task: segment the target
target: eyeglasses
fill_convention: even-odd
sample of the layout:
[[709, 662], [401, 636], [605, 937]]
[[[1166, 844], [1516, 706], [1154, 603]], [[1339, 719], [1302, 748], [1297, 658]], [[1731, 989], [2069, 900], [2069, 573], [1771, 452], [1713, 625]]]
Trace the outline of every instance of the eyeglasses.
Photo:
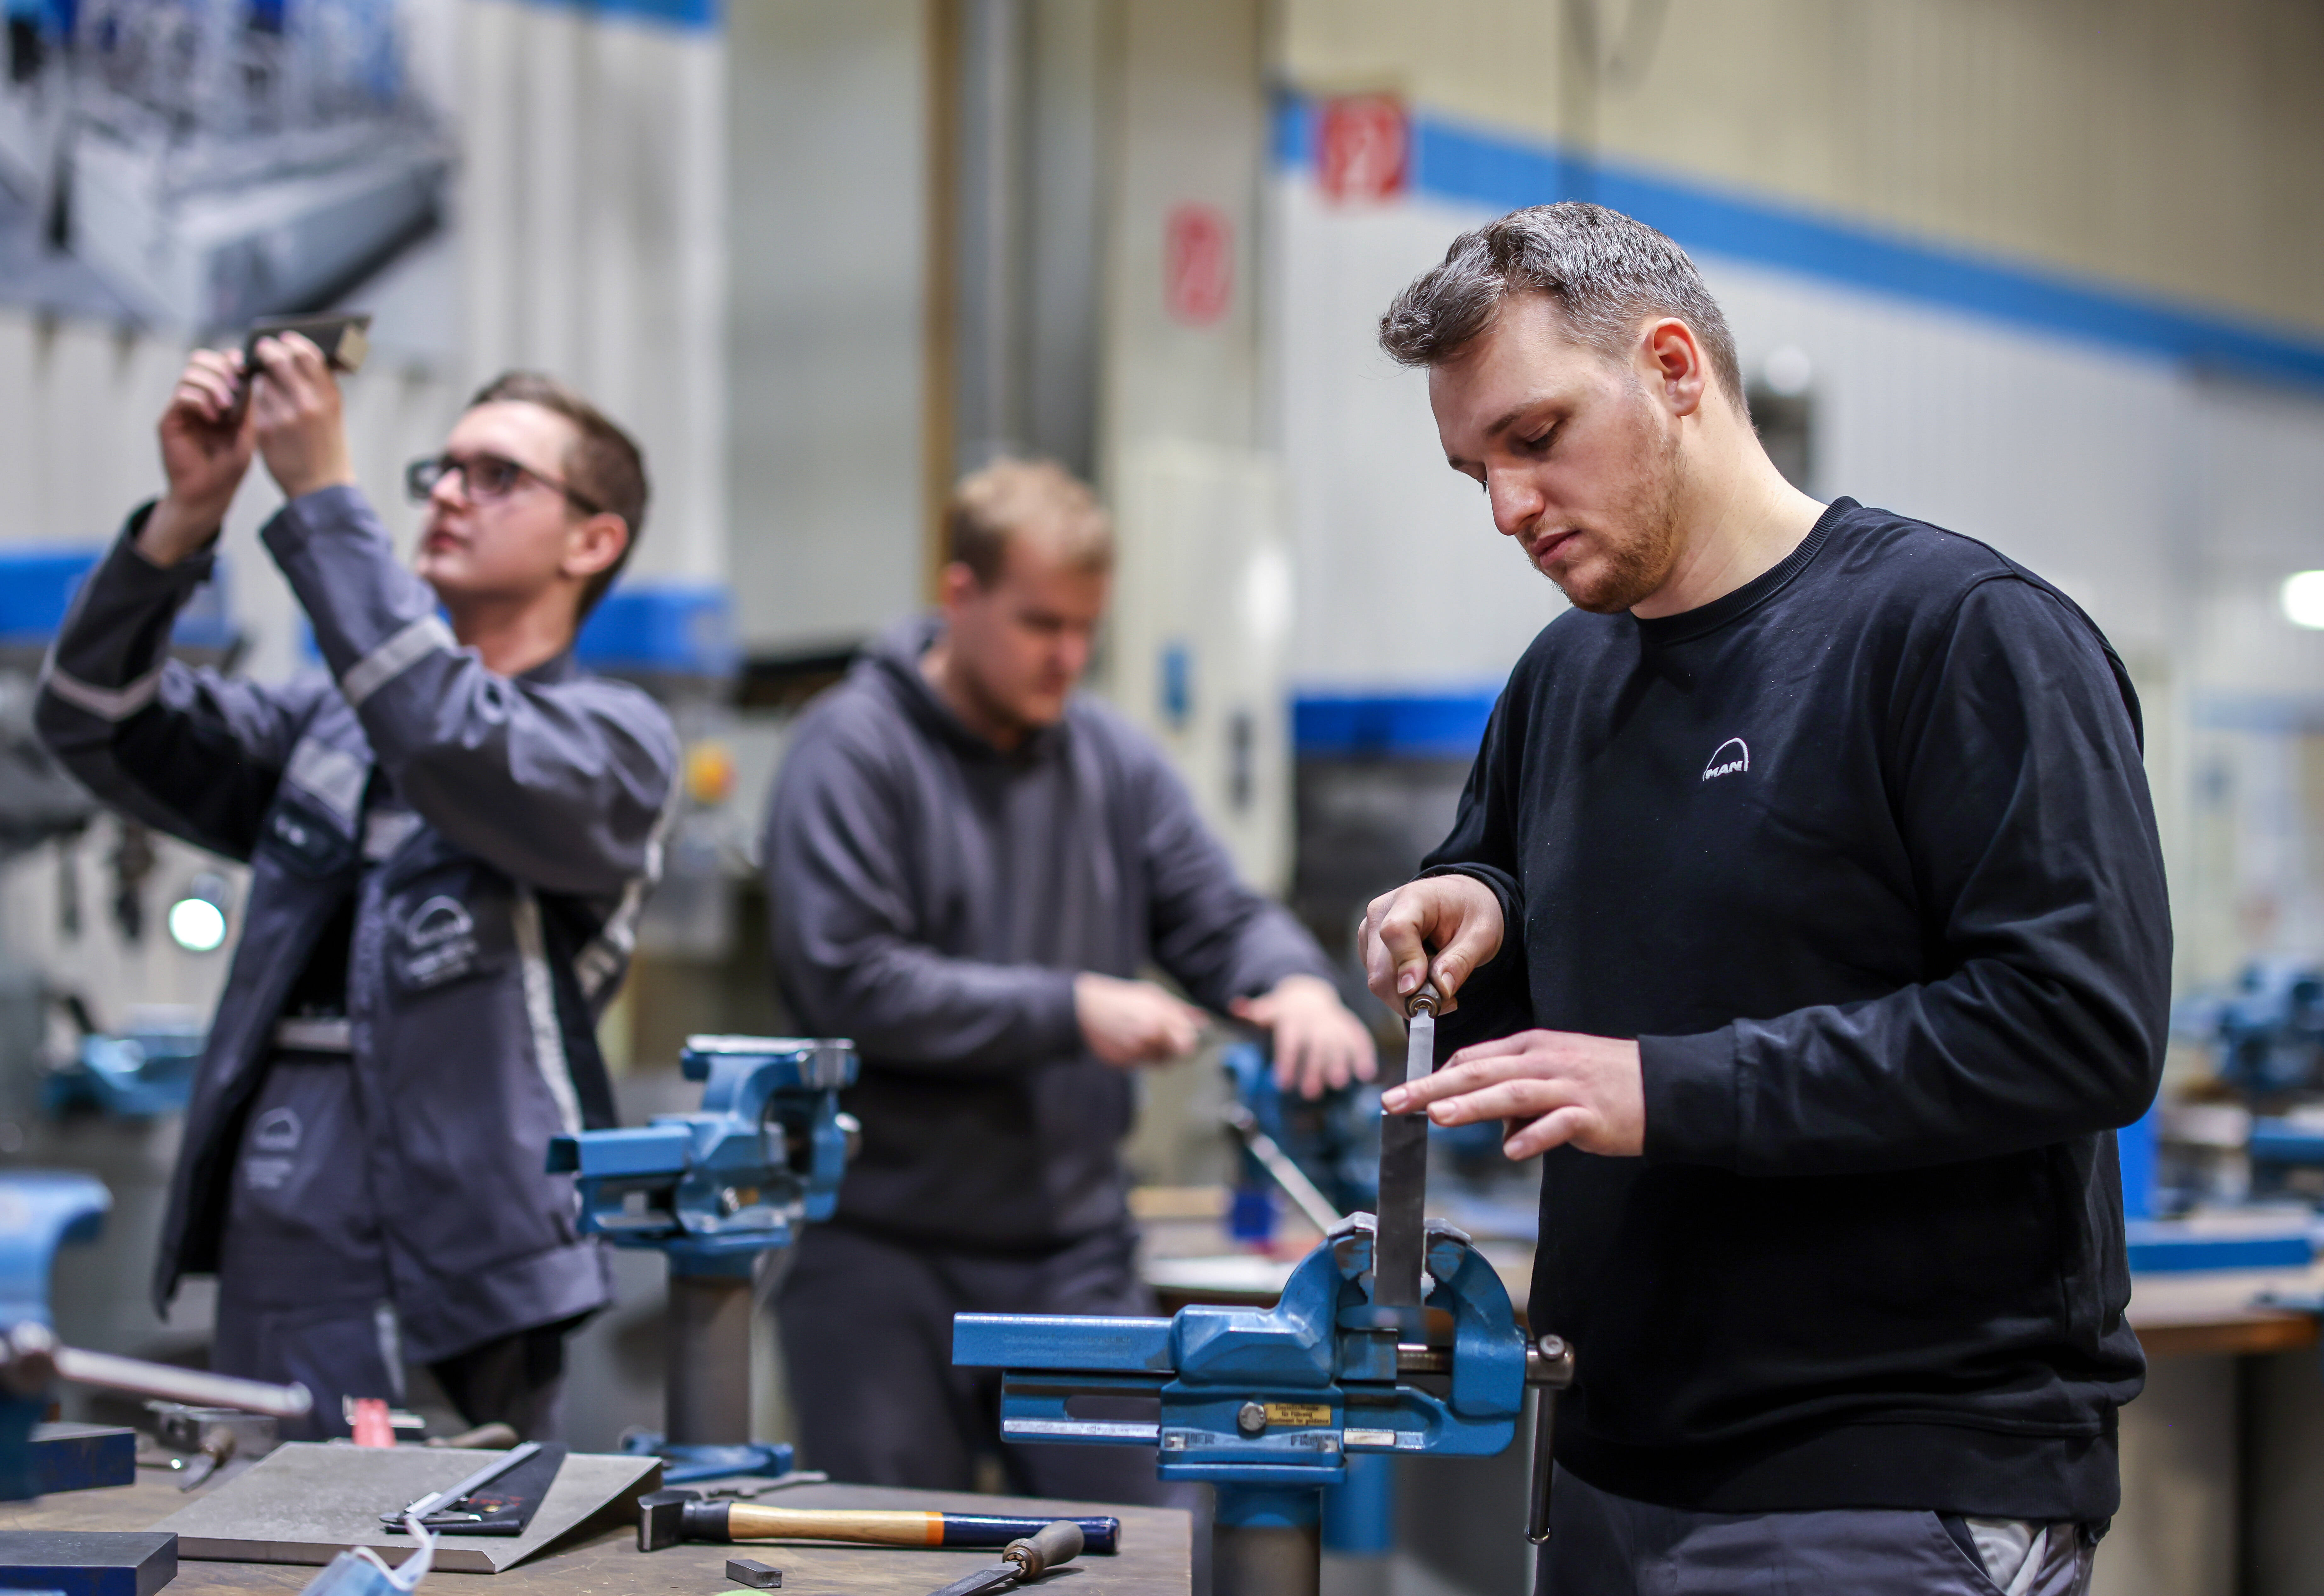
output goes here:
[[466, 494], [475, 503], [492, 503], [506, 498], [524, 479], [530, 479], [558, 493], [586, 514], [603, 513], [604, 506], [555, 478], [503, 457], [484, 453], [463, 458], [447, 454], [410, 461], [405, 471], [405, 484], [408, 495], [414, 503], [426, 503], [437, 486], [448, 476], [459, 475]]

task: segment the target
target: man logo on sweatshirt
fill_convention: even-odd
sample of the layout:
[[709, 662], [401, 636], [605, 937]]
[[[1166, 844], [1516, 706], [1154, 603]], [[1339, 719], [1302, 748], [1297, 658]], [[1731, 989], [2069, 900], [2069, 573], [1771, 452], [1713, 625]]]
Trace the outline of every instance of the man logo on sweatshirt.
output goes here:
[[1702, 779], [1706, 782], [1714, 779], [1749, 770], [1749, 755], [1748, 746], [1741, 738], [1730, 738], [1720, 745], [1704, 769]]

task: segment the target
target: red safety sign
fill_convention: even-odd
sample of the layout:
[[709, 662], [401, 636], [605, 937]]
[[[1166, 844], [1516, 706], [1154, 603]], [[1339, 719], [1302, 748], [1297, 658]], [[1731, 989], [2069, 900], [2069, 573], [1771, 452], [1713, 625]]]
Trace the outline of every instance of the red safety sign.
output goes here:
[[1166, 218], [1164, 284], [1167, 311], [1174, 320], [1188, 326], [1207, 326], [1222, 318], [1231, 304], [1233, 286], [1233, 235], [1231, 221], [1222, 209], [1207, 204], [1190, 202], [1173, 207]]
[[1407, 186], [1410, 162], [1410, 125], [1406, 107], [1398, 97], [1382, 93], [1334, 97], [1322, 103], [1317, 124], [1317, 177], [1323, 195], [1335, 201], [1380, 201], [1400, 195]]

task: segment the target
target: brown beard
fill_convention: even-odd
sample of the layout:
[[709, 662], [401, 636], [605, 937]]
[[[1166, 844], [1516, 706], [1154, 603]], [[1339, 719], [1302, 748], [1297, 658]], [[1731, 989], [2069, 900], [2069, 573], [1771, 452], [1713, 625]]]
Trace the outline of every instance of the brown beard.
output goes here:
[[[1597, 613], [1625, 613], [1665, 585], [1677, 562], [1681, 535], [1679, 503], [1681, 486], [1677, 438], [1662, 435], [1633, 480], [1613, 499], [1604, 521], [1620, 530], [1600, 530], [1591, 534], [1600, 553], [1586, 586], [1572, 586], [1551, 578], [1576, 608]], [[1637, 396], [1642, 409], [1646, 400], [1642, 390]]]

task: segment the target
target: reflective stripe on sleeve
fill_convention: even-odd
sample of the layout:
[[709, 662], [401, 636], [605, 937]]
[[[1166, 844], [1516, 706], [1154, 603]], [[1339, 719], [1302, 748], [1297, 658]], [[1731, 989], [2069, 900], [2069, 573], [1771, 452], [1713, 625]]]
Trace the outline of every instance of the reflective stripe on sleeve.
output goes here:
[[432, 651], [456, 649], [456, 641], [442, 619], [431, 613], [408, 624], [352, 665], [340, 678], [340, 689], [351, 707], [358, 707], [381, 687]]
[[152, 703], [157, 697], [163, 672], [161, 666], [121, 688], [108, 689], [88, 684], [51, 665], [42, 686], [65, 702], [105, 721], [116, 723], [126, 719]]

